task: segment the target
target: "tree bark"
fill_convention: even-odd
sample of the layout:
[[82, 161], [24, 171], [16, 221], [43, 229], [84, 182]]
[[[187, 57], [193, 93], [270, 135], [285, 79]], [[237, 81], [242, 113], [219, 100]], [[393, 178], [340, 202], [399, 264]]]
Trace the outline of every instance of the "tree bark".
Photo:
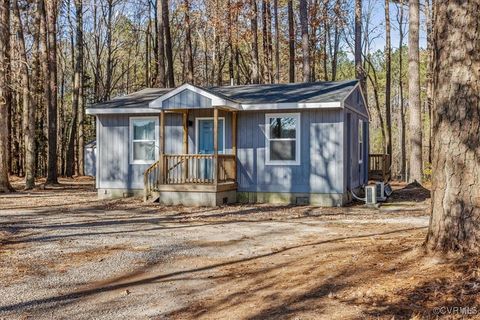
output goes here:
[[340, 0], [337, 0], [335, 4], [334, 11], [335, 17], [334, 38], [333, 53], [331, 65], [332, 72], [332, 76], [331, 77], [332, 81], [335, 81], [337, 77], [337, 73], [338, 55], [340, 43], [340, 25], [341, 21], [340, 18], [342, 13], [341, 12], [341, 4]]
[[10, 63], [8, 49], [8, 44], [10, 40], [10, 0], [5, 0], [0, 3], [0, 192], [10, 192], [14, 189], [10, 186], [9, 178], [8, 155], [10, 151], [8, 148], [8, 114], [9, 102], [7, 96], [10, 89], [9, 85], [10, 81], [10, 74], [8, 74], [9, 66]]
[[47, 3], [47, 18], [48, 40], [48, 61], [50, 76], [49, 83], [51, 94], [47, 115], [48, 121], [48, 158], [47, 175], [46, 184], [58, 184], [57, 171], [57, 110], [57, 96], [58, 92], [57, 81], [57, 39], [56, 35], [57, 13], [57, 0], [49, 0]]
[[355, 0], [355, 27], [354, 54], [355, 64], [356, 78], [359, 79], [362, 89], [365, 94], [366, 90], [366, 86], [365, 75], [362, 65], [362, 0]]
[[409, 0], [409, 43], [408, 47], [409, 59], [409, 84], [408, 88], [409, 92], [409, 108], [410, 110], [409, 119], [410, 149], [411, 147], [409, 182], [415, 181], [422, 182], [422, 120], [420, 96], [420, 84], [419, 61], [419, 0]]
[[25, 189], [28, 190], [35, 187], [35, 104], [30, 93], [30, 76], [28, 68], [28, 60], [25, 45], [25, 41], [22, 22], [18, 5], [18, 0], [14, 0], [13, 3], [15, 17], [17, 28], [17, 36], [21, 61], [21, 75], [22, 95], [23, 129], [25, 152]]
[[431, 163], [432, 161], [432, 116], [433, 94], [433, 31], [432, 27], [433, 27], [434, 16], [435, 0], [425, 0], [425, 12], [427, 28], [427, 56], [428, 54], [427, 65], [426, 80], [427, 84], [426, 97], [426, 102], [430, 125], [429, 127], [430, 129], [428, 133], [428, 162]]
[[250, 0], [251, 11], [251, 17], [250, 24], [252, 36], [252, 67], [251, 65], [252, 73], [252, 81], [254, 84], [258, 84], [260, 79], [259, 73], [260, 69], [259, 64], [258, 39], [258, 10], [256, 0]]
[[289, 40], [289, 82], [292, 82], [291, 83], [295, 82], [295, 36], [294, 21], [293, 2], [292, 0], [288, 0], [288, 18]]
[[168, 0], [162, 0], [162, 20], [164, 29], [165, 43], [165, 52], [167, 64], [167, 68], [166, 76], [168, 84], [168, 87], [172, 88], [175, 87], [174, 72], [173, 59], [173, 55], [171, 35], [169, 17], [169, 7]]
[[227, 4], [228, 4], [227, 8], [228, 20], [228, 38], [229, 60], [229, 77], [230, 85], [234, 83], [235, 74], [234, 76], [234, 59], [235, 57], [233, 41], [233, 10], [231, 2], [231, 0], [228, 0]]
[[165, 46], [163, 14], [163, 8], [162, 4], [163, 0], [156, 0], [156, 7], [157, 11], [155, 16], [157, 20], [156, 24], [157, 26], [156, 35], [157, 33], [157, 61], [158, 67], [157, 65], [158, 70], [157, 77], [157, 86], [162, 88], [166, 86], [166, 80], [165, 73], [166, 75], [165, 66]]
[[434, 39], [434, 78], [433, 157], [432, 201], [430, 225], [426, 242], [429, 249], [435, 251], [463, 252], [465, 254], [480, 254], [480, 156], [479, 152], [480, 118], [479, 108], [480, 104], [480, 32], [480, 21], [479, 17], [480, 5], [479, 1], [438, 1], [435, 8]]
[[106, 28], [107, 28], [106, 33], [106, 46], [107, 50], [106, 67], [106, 78], [105, 85], [103, 101], [109, 100], [111, 96], [112, 86], [112, 78], [114, 69], [113, 62], [113, 50], [112, 45], [113, 29], [112, 31], [113, 25], [113, 9], [114, 5], [113, 0], [107, 0], [107, 5], [108, 5], [107, 9]]
[[[77, 136], [77, 122], [81, 97], [82, 78], [83, 70], [83, 9], [82, 0], [75, 0], [76, 16], [76, 35], [74, 75], [72, 105], [72, 114], [71, 127], [69, 133], [67, 154], [66, 155], [66, 177], [72, 177], [75, 173], [75, 143]], [[79, 144], [78, 149], [78, 155], [84, 151]], [[78, 166], [78, 170], [80, 171], [80, 166]]]
[[278, 8], [278, 0], [273, 0], [273, 2], [274, 10], [273, 8], [274, 13], [275, 25], [274, 23], [275, 35], [275, 81], [276, 83], [280, 83], [280, 47], [279, 49], [280, 43], [280, 31], [279, 27]]
[[401, 132], [400, 136], [401, 154], [400, 158], [401, 163], [400, 168], [400, 174], [403, 181], [405, 181], [406, 177], [406, 131], [405, 108], [404, 103], [403, 80], [403, 48], [404, 30], [403, 26], [404, 20], [404, 11], [403, 0], [400, 0], [400, 4], [397, 8], [397, 13], [399, 29], [399, 85], [400, 107], [400, 126]]
[[309, 40], [308, 29], [308, 5], [307, 0], [300, 0], [300, 21], [301, 27], [302, 45], [303, 67], [303, 82], [307, 82], [311, 81], [310, 66]]
[[385, 111], [386, 133], [386, 150], [387, 154], [392, 155], [392, 134], [391, 111], [391, 48], [390, 19], [390, 15], [389, 4], [390, 0], [385, 0], [385, 13], [386, 35], [385, 56], [386, 74], [385, 97]]

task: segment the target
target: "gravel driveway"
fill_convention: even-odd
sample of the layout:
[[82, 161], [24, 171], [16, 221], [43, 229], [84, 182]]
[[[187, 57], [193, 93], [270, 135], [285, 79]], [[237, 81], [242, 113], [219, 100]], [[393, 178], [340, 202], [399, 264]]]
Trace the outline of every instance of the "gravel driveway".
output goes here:
[[[422, 206], [404, 213], [366, 208], [362, 206], [343, 208], [292, 207], [279, 205], [233, 206], [215, 209], [202, 208], [164, 207], [131, 199], [98, 202], [95, 191], [88, 185], [76, 185], [60, 190], [47, 190], [0, 196], [0, 318], [75, 319], [217, 318], [222, 319], [296, 317], [314, 318], [339, 308], [343, 302], [327, 298], [350, 276], [346, 268], [371, 262], [377, 246], [397, 242], [396, 237], [413, 240], [406, 245], [414, 246], [423, 235], [428, 222]], [[353, 308], [343, 312], [342, 317], [356, 317], [362, 315], [362, 309]]]

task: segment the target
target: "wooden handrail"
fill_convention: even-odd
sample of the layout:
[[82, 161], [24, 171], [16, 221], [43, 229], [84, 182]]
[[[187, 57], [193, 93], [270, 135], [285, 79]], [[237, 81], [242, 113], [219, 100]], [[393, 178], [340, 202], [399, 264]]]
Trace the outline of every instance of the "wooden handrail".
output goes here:
[[144, 200], [146, 201], [151, 194], [152, 191], [158, 188], [158, 186], [160, 183], [160, 177], [162, 161], [158, 160], [145, 170], [144, 175]]
[[376, 178], [377, 176], [381, 176], [382, 181], [387, 181], [390, 179], [391, 169], [391, 158], [389, 154], [369, 154], [369, 159], [368, 163], [369, 175], [372, 178]]
[[231, 154], [218, 154], [217, 169], [217, 177], [218, 181], [215, 181], [214, 174], [214, 154], [163, 154], [160, 159], [149, 167], [144, 173], [144, 181], [145, 201], [161, 184], [209, 184], [227, 182], [232, 182], [236, 181], [236, 156]]

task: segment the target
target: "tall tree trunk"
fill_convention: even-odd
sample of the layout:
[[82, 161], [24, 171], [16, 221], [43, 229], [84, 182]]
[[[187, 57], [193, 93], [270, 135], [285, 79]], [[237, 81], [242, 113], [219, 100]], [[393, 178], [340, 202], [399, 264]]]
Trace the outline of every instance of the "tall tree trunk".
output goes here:
[[107, 9], [106, 44], [107, 51], [106, 66], [106, 75], [105, 88], [103, 100], [109, 100], [111, 96], [112, 86], [112, 78], [114, 69], [113, 62], [113, 50], [112, 45], [113, 29], [112, 31], [113, 25], [113, 18], [114, 0], [107, 0], [107, 5], [108, 5]]
[[5, 0], [0, 3], [0, 192], [9, 192], [13, 190], [10, 184], [9, 179], [8, 157], [9, 151], [7, 142], [9, 138], [7, 129], [8, 123], [8, 114], [7, 114], [9, 106], [8, 96], [10, 77], [8, 73], [10, 61], [9, 59], [8, 44], [10, 41], [10, 0]]
[[410, 145], [411, 151], [409, 171], [409, 181], [422, 181], [422, 118], [420, 96], [419, 52], [419, 0], [409, 0], [409, 44], [408, 48], [409, 58], [409, 84], [408, 88], [409, 92], [409, 108], [410, 112], [409, 117]]
[[275, 26], [274, 24], [275, 32], [275, 81], [276, 83], [280, 83], [280, 47], [279, 49], [280, 43], [280, 31], [279, 27], [278, 6], [278, 0], [273, 0], [274, 12]]
[[427, 56], [428, 54], [427, 65], [426, 80], [427, 84], [426, 97], [426, 101], [427, 109], [429, 117], [430, 129], [428, 133], [428, 162], [432, 164], [432, 116], [433, 94], [433, 28], [434, 16], [435, 0], [425, 0], [425, 13], [427, 24]]
[[191, 34], [190, 10], [190, 1], [188, 0], [184, 0], [185, 12], [186, 35], [186, 41], [187, 65], [188, 63], [187, 72], [187, 81], [192, 84], [194, 84], [194, 69], [193, 54]]
[[[146, 87], [150, 87], [151, 81], [151, 74], [150, 70], [151, 66], [150, 56], [151, 48], [150, 42], [151, 26], [151, 21], [149, 20], [147, 24], [147, 27], [145, 35], [145, 85]], [[149, 12], [149, 17], [150, 15], [151, 5], [149, 0], [148, 4]], [[156, 65], [158, 65], [157, 62]]]
[[310, 66], [309, 40], [308, 29], [308, 5], [307, 0], [300, 0], [300, 19], [301, 27], [302, 45], [303, 67], [303, 82], [307, 82], [311, 81]]
[[28, 68], [28, 62], [25, 44], [25, 40], [23, 30], [23, 26], [18, 5], [18, 0], [14, 0], [13, 2], [15, 18], [17, 27], [17, 36], [21, 61], [21, 75], [22, 95], [23, 129], [25, 152], [25, 189], [28, 190], [34, 188], [35, 184], [35, 104], [30, 93], [30, 76]]
[[334, 11], [335, 18], [334, 37], [334, 43], [332, 60], [331, 64], [332, 74], [332, 78], [331, 76], [332, 81], [335, 81], [337, 77], [337, 73], [338, 55], [340, 43], [340, 28], [341, 4], [341, 0], [337, 0], [335, 4]]
[[273, 74], [272, 47], [271, 24], [271, 17], [270, 0], [262, 0], [262, 23], [263, 37], [262, 35], [263, 43], [263, 51], [264, 63], [263, 68], [265, 77], [264, 82], [273, 83]]
[[166, 76], [167, 74], [168, 87], [172, 88], [175, 87], [174, 73], [173, 58], [173, 54], [171, 36], [169, 17], [169, 7], [168, 0], [162, 0], [162, 20], [164, 29], [165, 43], [165, 52], [167, 64], [167, 71]]
[[228, 0], [227, 4], [228, 26], [228, 37], [229, 59], [229, 78], [230, 84], [233, 84], [234, 80], [234, 56], [233, 35], [233, 20], [232, 13], [233, 9], [231, 4], [231, 0]]
[[[321, 35], [321, 44], [322, 42], [321, 48], [322, 52], [323, 72], [323, 78], [324, 82], [329, 80], [328, 67], [328, 52], [327, 45], [328, 47], [329, 23], [329, 19], [328, 10], [329, 0], [323, 0], [322, 17], [322, 22], [319, 26], [319, 31]], [[323, 30], [321, 30], [321, 25], [323, 25]]]
[[434, 43], [435, 60], [434, 69], [434, 86], [433, 163], [432, 200], [430, 225], [427, 238], [428, 249], [438, 251], [449, 251], [476, 254], [480, 254], [480, 172], [479, 168], [480, 158], [479, 148], [480, 122], [480, 93], [480, 36], [479, 1], [460, 2], [456, 1], [438, 1], [435, 8]]
[[270, 83], [274, 83], [274, 76], [273, 57], [273, 53], [272, 32], [272, 17], [270, 0], [265, 1], [267, 5], [266, 9], [267, 21], [267, 50], [269, 59], [268, 60], [268, 65], [267, 63], [269, 81]]
[[46, 184], [58, 184], [57, 171], [57, 51], [56, 27], [57, 21], [57, 4], [56, 0], [48, 0], [45, 7], [46, 15], [46, 21], [48, 45], [47, 44], [48, 60], [48, 64], [50, 99], [48, 102], [47, 114], [48, 132], [48, 140], [47, 175]]
[[[99, 28], [96, 28], [94, 32], [95, 59], [94, 82], [94, 102], [98, 102], [102, 99], [102, 95], [100, 89], [100, 84], [101, 76], [100, 78], [101, 64], [101, 54], [100, 41]], [[98, 21], [98, 10], [97, 6], [93, 6], [93, 25], [97, 25]]]
[[366, 90], [365, 73], [362, 66], [362, 0], [355, 0], [355, 27], [354, 54], [355, 62], [356, 78], [360, 80], [360, 83], [363, 91], [365, 94]]
[[[83, 63], [83, 9], [82, 0], [75, 0], [76, 16], [76, 35], [74, 75], [72, 105], [72, 114], [71, 127], [69, 131], [68, 146], [66, 157], [66, 177], [72, 177], [75, 173], [75, 145], [77, 129], [77, 122], [79, 110], [79, 103], [81, 99], [82, 74], [83, 74], [82, 67]], [[78, 154], [83, 153], [83, 149], [78, 150]], [[79, 166], [77, 170], [81, 170]]]
[[392, 134], [391, 111], [391, 48], [390, 19], [390, 15], [389, 4], [390, 0], [385, 0], [385, 13], [386, 35], [385, 62], [386, 68], [386, 74], [385, 97], [385, 109], [386, 131], [386, 148], [387, 154], [392, 155]]
[[250, 24], [252, 35], [252, 67], [251, 65], [252, 71], [252, 81], [254, 84], [258, 84], [260, 80], [260, 74], [259, 76], [260, 70], [259, 62], [258, 41], [258, 10], [256, 0], [250, 0], [251, 11], [252, 9], [251, 16]]
[[157, 11], [155, 16], [157, 20], [157, 28], [156, 32], [157, 36], [157, 57], [158, 55], [157, 61], [158, 67], [157, 65], [158, 70], [157, 77], [157, 87], [166, 87], [166, 83], [165, 52], [165, 44], [164, 29], [163, 10], [163, 6], [162, 4], [163, 0], [156, 0], [156, 7]]
[[403, 48], [404, 30], [403, 26], [404, 20], [404, 11], [403, 0], [400, 0], [400, 4], [397, 8], [397, 13], [399, 28], [399, 84], [400, 106], [400, 119], [401, 135], [400, 139], [401, 151], [401, 160], [400, 173], [402, 180], [406, 180], [406, 130], [405, 109], [404, 105], [403, 78]]
[[[84, 132], [85, 127], [84, 118], [85, 112], [84, 105], [85, 107], [84, 100], [84, 95], [83, 72], [83, 56], [82, 59], [82, 69], [80, 82], [78, 108], [78, 131], [77, 138], [78, 136], [77, 143], [78, 146], [77, 151], [77, 161], [78, 175], [83, 176], [85, 175], [84, 164], [84, 157], [85, 137]], [[127, 94], [128, 92], [128, 85], [127, 87]]]
[[316, 34], [317, 28], [315, 26], [319, 24], [318, 13], [319, 9], [319, 5], [318, 0], [310, 1], [310, 8], [309, 13], [310, 17], [309, 22], [309, 54], [310, 64], [309, 62], [310, 68], [310, 81], [316, 81], [316, 69], [317, 43], [318, 39]]
[[292, 0], [288, 0], [288, 18], [289, 40], [289, 82], [293, 83], [294, 81], [295, 83], [295, 38], [294, 19], [293, 2]]

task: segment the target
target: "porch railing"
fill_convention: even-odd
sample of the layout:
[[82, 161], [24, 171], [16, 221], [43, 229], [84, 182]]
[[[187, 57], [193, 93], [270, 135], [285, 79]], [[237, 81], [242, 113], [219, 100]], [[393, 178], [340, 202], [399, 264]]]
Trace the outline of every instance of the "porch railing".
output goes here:
[[234, 182], [236, 179], [236, 166], [235, 155], [229, 155], [219, 154], [216, 169], [215, 166], [215, 158], [213, 154], [165, 154], [156, 162], [145, 171], [144, 176], [145, 195], [147, 196], [161, 185], [186, 184], [212, 184], [216, 182], [220, 183], [227, 182]]
[[369, 154], [369, 178], [373, 180], [378, 180], [387, 181], [390, 179], [391, 163], [391, 158], [389, 154]]

